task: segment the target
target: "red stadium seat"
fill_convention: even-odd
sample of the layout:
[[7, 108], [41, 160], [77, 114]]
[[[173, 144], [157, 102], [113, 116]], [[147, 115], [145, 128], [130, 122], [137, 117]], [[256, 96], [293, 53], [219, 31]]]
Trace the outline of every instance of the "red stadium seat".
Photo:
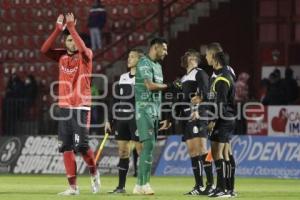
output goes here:
[[137, 19], [141, 19], [145, 17], [146, 15], [146, 13], [144, 11], [144, 6], [139, 6], [137, 10], [137, 7], [134, 7], [131, 11], [130, 13], [132, 17], [136, 18]]
[[27, 55], [26, 60], [30, 62], [31, 61], [35, 61], [37, 57], [35, 51], [33, 50], [28, 50], [28, 51]]
[[151, 4], [145, 7], [145, 11], [144, 11], [146, 15], [147, 16], [155, 14], [158, 10], [157, 4], [156, 6], [155, 4], [153, 5]]
[[0, 51], [0, 60], [1, 62], [5, 60], [5, 51]]
[[108, 50], [108, 51], [104, 53], [103, 58], [108, 61], [112, 61], [114, 58], [113, 52], [110, 50]]
[[11, 11], [9, 10], [5, 10], [1, 11], [3, 12], [2, 16], [3, 14], [2, 18], [3, 22], [11, 22], [13, 19], [13, 15]]
[[13, 37], [5, 37], [4, 42], [4, 46], [2, 46], [6, 49], [12, 49], [14, 45], [13, 42]]
[[12, 6], [12, 2], [9, 0], [3, 0], [1, 3], [1, 8], [3, 8], [3, 10], [7, 10], [11, 8]]
[[110, 18], [115, 19], [113, 20], [119, 19], [120, 15], [120, 13], [118, 12], [120, 12], [117, 7], [113, 7], [109, 12], [108, 10], [109, 16]]
[[129, 0], [129, 3], [132, 4], [136, 5], [141, 4], [142, 4], [142, 1], [140, 0]]
[[25, 56], [26, 52], [25, 50], [16, 50], [14, 51], [15, 55], [15, 58], [17, 62], [24, 62], [26, 55]]
[[158, 21], [155, 19], [152, 20], [146, 23], [145, 28], [146, 31], [150, 33], [154, 32], [158, 27]]

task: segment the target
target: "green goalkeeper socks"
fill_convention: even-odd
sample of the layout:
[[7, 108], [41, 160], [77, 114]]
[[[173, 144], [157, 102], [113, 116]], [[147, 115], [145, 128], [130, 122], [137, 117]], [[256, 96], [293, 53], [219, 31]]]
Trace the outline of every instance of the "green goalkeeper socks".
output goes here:
[[153, 156], [153, 152], [155, 145], [155, 138], [151, 139], [150, 139], [143, 141], [143, 148], [140, 156], [138, 172], [138, 185], [145, 185], [145, 184], [150, 182], [151, 171]]

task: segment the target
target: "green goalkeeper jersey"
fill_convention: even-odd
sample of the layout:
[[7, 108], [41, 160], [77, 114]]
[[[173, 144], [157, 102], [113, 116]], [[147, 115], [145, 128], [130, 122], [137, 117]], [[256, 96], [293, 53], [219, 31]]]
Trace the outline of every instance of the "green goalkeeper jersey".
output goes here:
[[[149, 80], [155, 83], [159, 83], [162, 84], [163, 82], [163, 78], [162, 69], [161, 65], [157, 62], [152, 61], [149, 57], [145, 56], [144, 56], [140, 58], [137, 67], [135, 81], [135, 96], [136, 108], [137, 110], [142, 109], [146, 109], [147, 113], [159, 118], [160, 117], [161, 95], [161, 91], [151, 91], [147, 89], [144, 83], [144, 80]], [[138, 114], [140, 113], [135, 113]]]

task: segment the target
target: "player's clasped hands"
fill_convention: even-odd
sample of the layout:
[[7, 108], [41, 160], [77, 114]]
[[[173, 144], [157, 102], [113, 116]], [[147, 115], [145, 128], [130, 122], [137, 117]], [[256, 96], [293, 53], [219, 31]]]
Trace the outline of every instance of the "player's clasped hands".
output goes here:
[[72, 13], [67, 13], [65, 17], [66, 17], [66, 23], [72, 22], [76, 23], [75, 22], [74, 14]]
[[60, 14], [57, 19], [56, 23], [56, 27], [61, 31], [63, 31], [65, 27], [64, 23], [63, 25], [64, 17], [62, 14]]
[[[66, 26], [67, 23], [70, 22], [74, 22], [75, 26], [76, 24], [76, 20], [73, 13], [67, 13], [65, 16], [62, 14], [59, 15], [56, 22], [56, 27], [61, 31], [65, 30]], [[64, 19], [66, 19], [66, 23], [64, 25]]]

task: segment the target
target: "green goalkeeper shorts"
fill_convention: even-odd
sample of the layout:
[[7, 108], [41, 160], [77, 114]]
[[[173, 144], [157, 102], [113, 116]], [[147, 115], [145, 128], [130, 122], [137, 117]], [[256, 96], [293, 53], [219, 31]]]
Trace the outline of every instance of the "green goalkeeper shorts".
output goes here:
[[158, 129], [158, 117], [153, 115], [153, 113], [151, 112], [148, 111], [150, 110], [143, 108], [141, 108], [137, 110], [136, 115], [136, 120], [137, 128], [139, 139], [141, 142], [146, 140], [148, 139], [152, 139], [157, 137]]

